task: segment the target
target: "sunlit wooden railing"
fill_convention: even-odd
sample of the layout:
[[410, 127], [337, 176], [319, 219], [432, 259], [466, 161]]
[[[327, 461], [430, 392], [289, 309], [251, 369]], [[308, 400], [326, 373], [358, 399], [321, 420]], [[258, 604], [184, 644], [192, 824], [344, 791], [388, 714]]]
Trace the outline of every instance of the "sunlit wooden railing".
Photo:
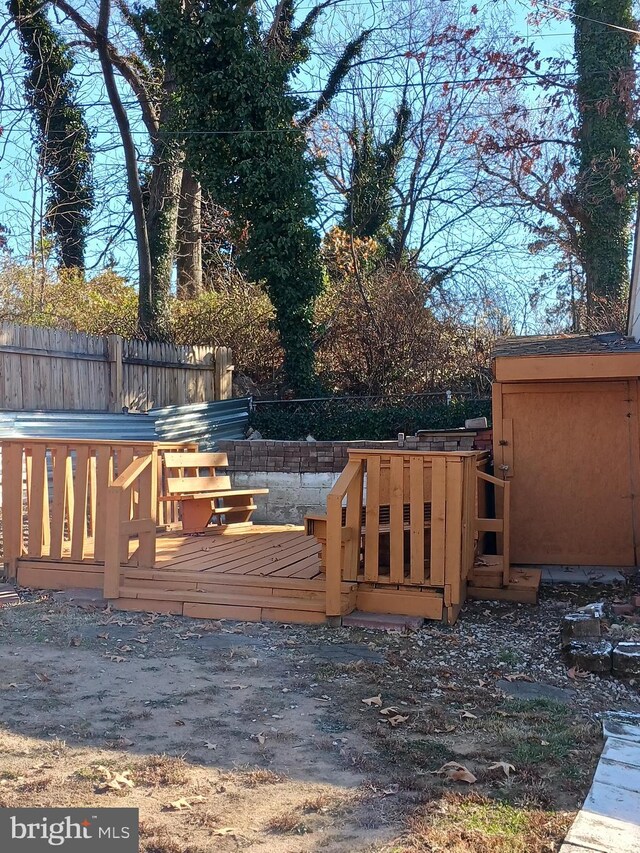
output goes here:
[[177, 520], [175, 508], [157, 500], [165, 491], [163, 466], [158, 462], [162, 451], [194, 449], [192, 444], [85, 440], [29, 439], [10, 439], [1, 442], [2, 470], [3, 559], [9, 578], [16, 578], [18, 560], [42, 561], [43, 565], [54, 563], [89, 563], [101, 565], [106, 561], [108, 544], [113, 545], [112, 532], [107, 525], [107, 507], [110, 487], [138, 460], [153, 458], [151, 462], [137, 463], [141, 466], [132, 482], [125, 487], [126, 497], [122, 497], [120, 520], [122, 527], [117, 539], [143, 537], [139, 558], [147, 561], [148, 535], [139, 521], [153, 519], [158, 526], [173, 525]]
[[[153, 568], [155, 561], [155, 552], [157, 521], [157, 475], [158, 451], [152, 447], [149, 451], [131, 460], [121, 474], [108, 486], [107, 493], [105, 526], [106, 536], [104, 579], [104, 598], [118, 598], [120, 589], [120, 573], [122, 565], [131, 565], [141, 568]], [[138, 542], [134, 552], [130, 554], [131, 541]]]
[[[377, 588], [433, 587], [441, 590], [446, 607], [458, 607], [464, 600], [466, 579], [473, 566], [479, 525], [488, 520], [478, 518], [476, 477], [489, 477], [484, 472], [488, 457], [485, 452], [431, 453], [404, 451], [353, 450], [349, 452], [349, 462], [328, 496], [324, 555], [328, 617], [340, 614], [340, 582], [354, 581]], [[322, 519], [312, 517], [307, 532], [317, 531], [321, 539]], [[501, 533], [506, 529], [500, 520]]]
[[[360, 561], [360, 529], [363, 500], [363, 486], [364, 464], [359, 460], [350, 460], [337, 480], [327, 498], [326, 583], [326, 615], [331, 616], [339, 616], [341, 612], [341, 581], [346, 580], [356, 580]], [[343, 513], [343, 501], [347, 505]]]
[[[481, 539], [486, 532], [496, 533], [497, 556], [500, 558], [501, 585], [507, 587], [510, 581], [510, 481], [497, 478], [481, 470], [477, 470], [477, 492], [478, 496], [475, 523], [475, 529]], [[482, 517], [487, 511], [487, 497], [483, 490], [488, 484], [493, 487], [493, 504], [496, 517]]]

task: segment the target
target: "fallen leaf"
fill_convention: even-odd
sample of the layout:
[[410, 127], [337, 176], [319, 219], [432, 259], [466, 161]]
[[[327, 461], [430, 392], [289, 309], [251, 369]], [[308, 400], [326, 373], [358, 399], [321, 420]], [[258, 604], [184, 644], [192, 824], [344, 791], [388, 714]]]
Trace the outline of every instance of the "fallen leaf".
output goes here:
[[178, 811], [187, 810], [191, 810], [192, 806], [186, 798], [181, 798], [177, 800], [169, 803], [165, 808], [168, 810]]
[[132, 638], [132, 642], [136, 642], [140, 644], [147, 644], [148, 642], [148, 638], [146, 637], [135, 637], [137, 638]]
[[37, 679], [41, 682], [49, 682], [52, 680], [51, 679], [46, 673], [42, 672], [36, 672], [35, 674]]
[[97, 634], [97, 638], [99, 639], [108, 640], [110, 635], [106, 632], [102, 633]]
[[477, 780], [475, 776], [463, 765], [453, 761], [445, 763], [438, 771], [431, 771], [437, 774], [443, 774], [453, 781], [463, 781], [469, 784], [475, 783]]
[[110, 790], [121, 790], [125, 787], [132, 788], [136, 786], [131, 778], [131, 771], [124, 771], [121, 773], [114, 773], [109, 769], [103, 766], [99, 766], [98, 769], [104, 777], [102, 782], [96, 788], [97, 792], [101, 793]]
[[107, 653], [105, 656], [106, 657], [110, 659], [110, 661], [118, 663], [125, 662], [126, 658], [121, 656], [115, 655], [111, 655]]
[[394, 714], [398, 714], [399, 712], [398, 708], [391, 706], [389, 707], [383, 708], [378, 712], [382, 715], [387, 716]]
[[184, 721], [180, 719], [176, 719], [174, 722], [174, 725], [179, 726], [184, 726], [186, 725], [185, 721]]
[[216, 750], [217, 748], [217, 744], [206, 741], [205, 744], [206, 748], [210, 750]]
[[568, 669], [566, 674], [569, 679], [574, 680], [577, 678], [587, 678], [590, 674], [588, 671], [582, 670], [576, 667], [571, 667], [573, 668]]
[[382, 707], [383, 703], [382, 698], [380, 693], [376, 696], [367, 698], [361, 700], [363, 704], [367, 705], [369, 707]]
[[525, 674], [521, 673], [514, 673], [516, 674], [511, 674], [503, 676], [504, 680], [509, 682], [520, 681], [534, 682], [533, 678]]
[[260, 745], [264, 745], [266, 741], [266, 736], [263, 735], [265, 734], [259, 733], [256, 737], [257, 740]]
[[124, 645], [122, 646], [118, 646], [118, 651], [126, 653], [133, 651], [133, 647], [132, 647], [128, 645]]
[[383, 795], [386, 796], [397, 794], [399, 790], [399, 784], [394, 784], [383, 790]]
[[230, 689], [235, 690], [243, 690], [248, 689], [248, 685], [244, 684], [236, 683], [238, 684], [234, 684], [230, 685]]
[[205, 797], [201, 796], [192, 796], [190, 797], [184, 797], [171, 802], [163, 808], [166, 810], [174, 811], [191, 810], [194, 804], [205, 802]]
[[463, 711], [460, 715], [461, 719], [467, 719], [465, 718], [472, 719], [477, 719], [477, 716], [467, 711]]
[[390, 725], [394, 728], [403, 723], [407, 721], [409, 718], [408, 716], [396, 715], [387, 718]]
[[509, 777], [511, 771], [515, 772], [515, 766], [503, 761], [499, 761], [492, 764], [488, 769], [489, 771], [498, 770], [502, 770], [507, 777]]
[[213, 835], [223, 836], [226, 835], [236, 835], [237, 830], [231, 827], [221, 827], [213, 830]]
[[477, 779], [469, 770], [465, 768], [461, 768], [460, 770], [454, 770], [446, 776], [453, 781], [465, 782], [469, 784], [476, 783]]

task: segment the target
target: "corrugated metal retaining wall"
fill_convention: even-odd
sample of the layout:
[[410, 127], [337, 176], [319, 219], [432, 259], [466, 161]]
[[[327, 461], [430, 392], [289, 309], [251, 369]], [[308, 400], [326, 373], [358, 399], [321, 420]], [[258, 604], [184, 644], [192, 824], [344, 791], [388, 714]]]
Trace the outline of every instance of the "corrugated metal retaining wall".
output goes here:
[[152, 409], [146, 414], [117, 414], [75, 411], [55, 412], [28, 412], [0, 411], [0, 438], [39, 438], [143, 441], [197, 442], [204, 449], [215, 448], [217, 439], [242, 439], [248, 424], [251, 398], [238, 398], [227, 400]]

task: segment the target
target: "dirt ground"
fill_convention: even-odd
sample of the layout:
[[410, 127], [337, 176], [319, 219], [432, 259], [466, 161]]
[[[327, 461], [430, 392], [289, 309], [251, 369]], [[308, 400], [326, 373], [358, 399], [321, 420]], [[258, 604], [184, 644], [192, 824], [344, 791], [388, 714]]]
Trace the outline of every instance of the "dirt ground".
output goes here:
[[[620, 594], [620, 590], [573, 590], [531, 607], [481, 602], [468, 604], [453, 629], [432, 623], [410, 636], [358, 630], [189, 620], [179, 617], [111, 612], [100, 606], [72, 604], [25, 591], [20, 604], [0, 610], [0, 806], [131, 806], [139, 809], [143, 853], [201, 853], [215, 851], [426, 853], [433, 850], [534, 853], [556, 849], [586, 793], [602, 746], [598, 713], [611, 709], [640, 710], [639, 685], [591, 676], [572, 678], [559, 654], [558, 638], [561, 615], [577, 605]], [[621, 622], [612, 632], [634, 632]]]

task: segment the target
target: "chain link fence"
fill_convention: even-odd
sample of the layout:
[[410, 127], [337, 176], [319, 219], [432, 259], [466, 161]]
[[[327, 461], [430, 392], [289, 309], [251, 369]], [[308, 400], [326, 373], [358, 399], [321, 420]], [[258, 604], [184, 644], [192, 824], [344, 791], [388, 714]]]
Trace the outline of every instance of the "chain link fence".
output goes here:
[[253, 400], [250, 426], [259, 431], [264, 439], [285, 440], [304, 440], [310, 435], [318, 441], [373, 440], [391, 440], [400, 432], [410, 435], [422, 429], [436, 429], [449, 430], [463, 427], [466, 419], [485, 416], [490, 422], [491, 414], [491, 399], [468, 391], [444, 391], [404, 395], [364, 396], [349, 396], [284, 400]]

